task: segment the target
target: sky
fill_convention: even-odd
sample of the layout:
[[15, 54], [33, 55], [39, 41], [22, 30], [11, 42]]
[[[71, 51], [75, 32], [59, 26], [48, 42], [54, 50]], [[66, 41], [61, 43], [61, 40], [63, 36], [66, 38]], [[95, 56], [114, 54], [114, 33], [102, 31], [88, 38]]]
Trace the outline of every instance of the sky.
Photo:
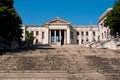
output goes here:
[[115, 0], [14, 0], [14, 6], [16, 10], [20, 16], [22, 20], [23, 24], [41, 25], [44, 25], [45, 22], [49, 20], [52, 20], [57, 17], [61, 17], [60, 18], [70, 22], [73, 25], [88, 25], [93, 24], [91, 25], [95, 25], [99, 24], [97, 22], [98, 19], [103, 13], [107, 8], [109, 8], [113, 7], [114, 3]]

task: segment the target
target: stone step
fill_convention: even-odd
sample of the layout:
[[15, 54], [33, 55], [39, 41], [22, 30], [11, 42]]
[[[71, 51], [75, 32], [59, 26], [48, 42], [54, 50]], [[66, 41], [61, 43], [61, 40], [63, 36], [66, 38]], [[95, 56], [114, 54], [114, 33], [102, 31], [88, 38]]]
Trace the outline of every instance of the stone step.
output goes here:
[[106, 79], [107, 80], [120, 80], [120, 75], [113, 74], [111, 75], [107, 74], [109, 75], [105, 75]]
[[104, 73], [105, 74], [109, 74], [107, 73], [112, 74], [120, 74], [120, 70], [108, 69], [107, 69], [103, 71]]
[[70, 75], [70, 80], [107, 80], [100, 74], [96, 73], [92, 72], [94, 73], [90, 72], [92, 73], [82, 73], [78, 74], [80, 73], [76, 74], [70, 74], [69, 77]]

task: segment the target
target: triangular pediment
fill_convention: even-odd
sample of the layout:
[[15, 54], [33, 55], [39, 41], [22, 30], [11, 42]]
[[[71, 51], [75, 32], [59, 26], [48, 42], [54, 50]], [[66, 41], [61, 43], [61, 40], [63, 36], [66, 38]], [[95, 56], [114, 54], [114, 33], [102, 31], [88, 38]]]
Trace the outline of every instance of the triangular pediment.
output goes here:
[[46, 22], [45, 24], [71, 24], [69, 22], [59, 18], [60, 17], [58, 17], [54, 19]]

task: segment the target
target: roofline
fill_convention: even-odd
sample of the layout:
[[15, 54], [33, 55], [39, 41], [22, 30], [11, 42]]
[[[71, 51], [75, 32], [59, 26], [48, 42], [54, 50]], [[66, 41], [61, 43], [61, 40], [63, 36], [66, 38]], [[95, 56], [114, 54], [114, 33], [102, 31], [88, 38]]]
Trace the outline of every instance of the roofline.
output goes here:
[[113, 10], [113, 8], [109, 8], [98, 18], [98, 22], [99, 22], [104, 18], [105, 18], [108, 13]]
[[[98, 28], [98, 25], [70, 25], [74, 28], [88, 28], [89, 27]], [[23, 24], [20, 26], [25, 27], [46, 27], [43, 25], [33, 25], [29, 24], [27, 25]]]
[[20, 26], [25, 27], [44, 27], [44, 25], [38, 25], [26, 24], [28, 25], [23, 24]]
[[[84, 27], [80, 26], [76, 26], [71, 28], [90, 28], [90, 26], [82, 26]], [[92, 26], [92, 28], [98, 28], [98, 26], [94, 27], [96, 26]]]
[[85, 26], [90, 26], [94, 27], [95, 26], [99, 26], [97, 25], [71, 25], [74, 26], [80, 26], [78, 27], [82, 26], [80, 27]]
[[45, 22], [45, 26], [47, 23], [48, 25], [50, 21], [51, 22], [55, 20], [60, 20], [66, 22], [68, 24], [72, 24], [70, 22], [65, 20], [58, 17], [54, 18], [56, 19], [49, 20]]

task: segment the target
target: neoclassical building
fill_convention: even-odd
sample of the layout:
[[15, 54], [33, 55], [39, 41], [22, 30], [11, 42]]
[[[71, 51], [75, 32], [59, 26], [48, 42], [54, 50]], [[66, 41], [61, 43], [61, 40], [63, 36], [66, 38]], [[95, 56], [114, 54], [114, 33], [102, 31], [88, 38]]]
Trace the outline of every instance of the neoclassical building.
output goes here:
[[33, 44], [43, 44], [56, 45], [58, 42], [63, 45], [70, 44], [77, 44], [79, 45], [88, 43], [94, 41], [98, 41], [98, 37], [99, 35], [98, 30], [98, 26], [96, 25], [80, 26], [75, 26], [71, 25], [71, 23], [58, 17], [52, 20], [50, 20], [44, 23], [46, 24], [42, 25], [22, 25], [23, 33], [23, 40], [25, 40], [25, 37], [26, 31], [31, 32], [32, 32], [34, 37], [35, 37]]
[[104, 22], [106, 18], [108, 13], [111, 12], [112, 8], [108, 8], [98, 19], [98, 25], [91, 25], [83, 26], [85, 25], [79, 26], [79, 25], [77, 26], [71, 25], [71, 23], [58, 17], [52, 20], [46, 21], [44, 25], [22, 25], [23, 32], [23, 36], [22, 40], [24, 41], [25, 39], [25, 35], [27, 31], [32, 33], [35, 38], [33, 42], [34, 45], [59, 45], [57, 44], [62, 45], [66, 45], [70, 44], [79, 45], [86, 45], [88, 47], [102, 48], [114, 49], [118, 49], [118, 48], [120, 49], [119, 45], [120, 45], [119, 41], [117, 44], [115, 41], [113, 41], [110, 35], [110, 29], [108, 27], [104, 26]]

